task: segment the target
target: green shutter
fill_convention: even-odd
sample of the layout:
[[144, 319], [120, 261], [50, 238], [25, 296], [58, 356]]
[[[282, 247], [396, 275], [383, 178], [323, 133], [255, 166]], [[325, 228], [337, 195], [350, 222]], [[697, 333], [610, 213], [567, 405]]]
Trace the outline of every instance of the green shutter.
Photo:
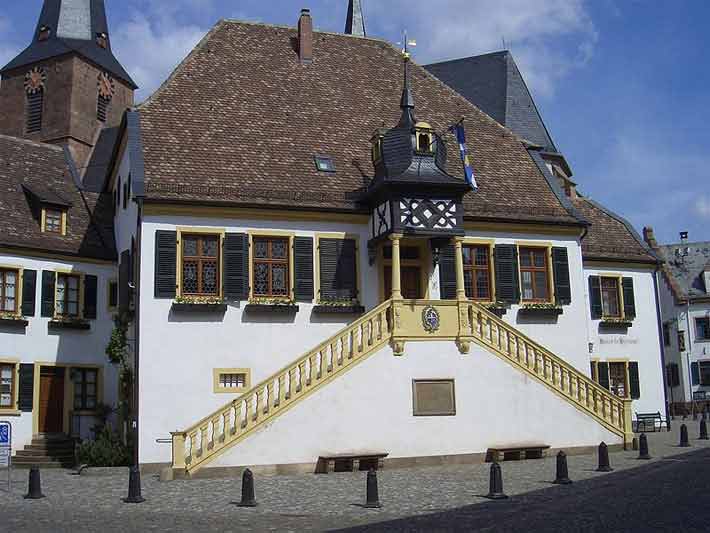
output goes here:
[[247, 234], [227, 233], [224, 238], [224, 249], [223, 290], [225, 298], [236, 301], [247, 300], [249, 295], [249, 242]]
[[83, 311], [85, 319], [96, 319], [97, 315], [97, 277], [93, 275], [86, 275], [84, 278], [84, 307]]
[[697, 362], [693, 362], [692, 364], [691, 362], [691, 377], [692, 385], [699, 385], [700, 383], [700, 377], [699, 366]]
[[19, 375], [18, 402], [18, 410], [25, 412], [31, 412], [33, 408], [34, 378], [34, 364], [20, 364]]
[[357, 254], [356, 243], [354, 239], [319, 239], [319, 249], [320, 301], [354, 301], [358, 300], [357, 285]]
[[497, 300], [512, 303], [518, 303], [520, 299], [519, 276], [518, 267], [517, 246], [513, 245], [496, 245], [494, 252], [495, 261], [496, 291]]
[[453, 244], [448, 244], [440, 248], [439, 265], [438, 263], [439, 273], [440, 299], [447, 300], [456, 299], [456, 275], [455, 252], [455, 248]]
[[552, 250], [553, 272], [554, 277], [555, 299], [557, 305], [569, 305], [571, 302], [571, 290], [569, 270], [568, 255], [567, 248], [563, 247], [554, 247]]
[[638, 362], [629, 362], [628, 366], [629, 378], [630, 397], [633, 399], [640, 399], [640, 384], [639, 375]]
[[626, 319], [630, 320], [635, 318], [636, 316], [635, 299], [633, 283], [633, 278], [622, 278], [622, 285], [624, 304], [624, 315]]
[[589, 276], [589, 293], [590, 303], [591, 319], [601, 319], [602, 315], [602, 302], [600, 278], [599, 276]]
[[598, 374], [598, 382], [600, 386], [608, 390], [609, 390], [610, 386], [609, 377], [609, 366], [608, 362], [597, 362]]
[[297, 301], [312, 301], [314, 298], [314, 270], [313, 241], [313, 237], [294, 237], [294, 296]]
[[[154, 294], [156, 298], [174, 298], [176, 294], [177, 272], [177, 233], [174, 231], [167, 231], [157, 230], [155, 236]], [[121, 292], [121, 286], [119, 280], [119, 295]], [[124, 274], [128, 276], [128, 269]]]
[[36, 284], [37, 272], [34, 270], [25, 269], [23, 272], [23, 283], [21, 312], [24, 317], [35, 317]]
[[55, 286], [56, 276], [54, 271], [43, 271], [42, 276], [41, 311], [41, 316], [44, 317], [53, 318], [55, 310]]

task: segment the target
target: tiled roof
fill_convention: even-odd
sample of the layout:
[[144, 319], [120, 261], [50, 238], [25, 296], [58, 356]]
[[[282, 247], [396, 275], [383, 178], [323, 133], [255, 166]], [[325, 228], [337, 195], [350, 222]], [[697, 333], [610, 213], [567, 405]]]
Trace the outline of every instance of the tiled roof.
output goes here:
[[633, 228], [626, 220], [590, 199], [579, 196], [571, 201], [574, 206], [590, 224], [587, 234], [582, 242], [582, 252], [585, 260], [600, 260], [625, 261], [656, 263], [657, 259]]
[[[376, 128], [394, 126], [399, 119], [402, 84], [402, 59], [399, 51], [381, 40], [318, 32], [314, 33], [314, 63], [302, 66], [296, 52], [296, 29], [231, 21], [219, 22], [151, 98], [139, 107], [145, 159], [146, 200], [209, 202], [237, 205], [321, 208], [330, 210], [363, 211], [355, 200], [374, 174], [370, 153], [370, 139]], [[563, 207], [517, 137], [416, 64], [412, 67], [411, 78], [418, 120], [429, 122], [448, 142], [448, 173], [464, 179], [455, 138], [446, 128], [464, 116], [469, 150], [480, 190], [465, 195], [466, 216], [480, 220], [516, 220], [579, 224]], [[312, 157], [317, 154], [332, 156], [337, 170], [334, 174], [318, 173]]]
[[[86, 192], [80, 193], [73, 180], [62, 148], [54, 145], [37, 143], [12, 137], [0, 135], [0, 236], [0, 247], [31, 249], [44, 252], [53, 252], [90, 258], [113, 259], [115, 255], [112, 220], [113, 210], [111, 195]], [[67, 214], [67, 235], [63, 236], [42, 232], [37, 201], [61, 198], [69, 207]]]

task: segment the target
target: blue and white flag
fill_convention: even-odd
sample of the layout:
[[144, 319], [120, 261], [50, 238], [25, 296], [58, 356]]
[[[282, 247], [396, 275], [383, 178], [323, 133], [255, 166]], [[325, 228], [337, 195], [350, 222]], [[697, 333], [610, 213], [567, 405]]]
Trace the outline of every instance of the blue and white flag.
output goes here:
[[459, 145], [461, 157], [465, 173], [465, 178], [473, 190], [477, 190], [478, 188], [473, 169], [470, 162], [466, 145], [465, 128], [464, 130], [463, 121], [460, 121], [449, 129], [454, 132], [455, 132]]

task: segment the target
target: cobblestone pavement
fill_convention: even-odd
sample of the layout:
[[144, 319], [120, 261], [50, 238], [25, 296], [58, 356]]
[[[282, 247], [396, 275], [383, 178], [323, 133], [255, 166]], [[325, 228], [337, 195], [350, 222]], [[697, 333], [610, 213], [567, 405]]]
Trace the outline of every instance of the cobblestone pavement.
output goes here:
[[[378, 474], [382, 510], [364, 509], [365, 472], [320, 475], [256, 476], [257, 509], [239, 508], [232, 504], [240, 495], [240, 479], [178, 481], [161, 483], [153, 476], [143, 476], [144, 504], [123, 504], [128, 485], [127, 470], [105, 475], [72, 475], [66, 471], [42, 471], [42, 486], [46, 499], [25, 501], [22, 496], [27, 490], [27, 471], [14, 470], [12, 493], [8, 495], [0, 472], [0, 531], [60, 532], [65, 531], [318, 531], [349, 528], [401, 531], [461, 530], [466, 531], [506, 531], [523, 528], [532, 531], [648, 531], [652, 529], [663, 531], [709, 531], [707, 515], [699, 523], [700, 512], [710, 512], [710, 441], [697, 441], [698, 421], [687, 420], [692, 448], [678, 448], [678, 422], [673, 432], [649, 434], [651, 461], [637, 461], [637, 451], [611, 453], [612, 474], [595, 473], [596, 455], [570, 456], [568, 462], [573, 485], [561, 487], [550, 484], [555, 472], [555, 457], [538, 460], [502, 463], [505, 491], [512, 499], [492, 503], [480, 496], [488, 492], [489, 464], [383, 470]], [[645, 521], [633, 523], [626, 521], [628, 515], [646, 516]], [[671, 515], [662, 511], [672, 505]]]

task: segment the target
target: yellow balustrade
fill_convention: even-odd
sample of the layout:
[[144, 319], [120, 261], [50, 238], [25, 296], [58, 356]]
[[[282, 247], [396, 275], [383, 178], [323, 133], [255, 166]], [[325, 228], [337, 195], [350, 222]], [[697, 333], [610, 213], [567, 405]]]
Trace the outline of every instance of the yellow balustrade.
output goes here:
[[[268, 421], [276, 417], [388, 343], [397, 355], [404, 353], [405, 343], [432, 340], [454, 340], [463, 354], [468, 353], [470, 342], [475, 342], [540, 382], [612, 432], [622, 437], [625, 444], [630, 443], [633, 436], [631, 424], [631, 400], [619, 398], [600, 386], [578, 370], [477, 303], [464, 300], [407, 300], [396, 299], [386, 301], [285, 367], [189, 428], [172, 434], [173, 453], [172, 465], [176, 473], [193, 474], [211, 460], [247, 437]], [[424, 327], [421, 314], [430, 305], [440, 313], [440, 327], [433, 331]]]

